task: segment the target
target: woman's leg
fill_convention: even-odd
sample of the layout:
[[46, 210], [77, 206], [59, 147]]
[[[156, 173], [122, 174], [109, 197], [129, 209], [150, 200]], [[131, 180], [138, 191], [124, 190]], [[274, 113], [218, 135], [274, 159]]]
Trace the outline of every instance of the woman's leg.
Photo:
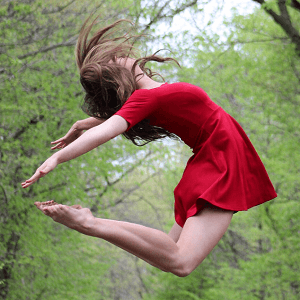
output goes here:
[[206, 257], [219, 241], [229, 226], [232, 216], [232, 212], [223, 210], [213, 207], [206, 207], [196, 215], [188, 219], [183, 228], [177, 243], [169, 236], [161, 231], [136, 224], [105, 219], [94, 218], [88, 208], [77, 209], [63, 205], [53, 205], [48, 207], [43, 207], [41, 210], [55, 221], [63, 224], [84, 234], [101, 238], [131, 253], [164, 271], [171, 272], [178, 276], [186, 276], [192, 272]]

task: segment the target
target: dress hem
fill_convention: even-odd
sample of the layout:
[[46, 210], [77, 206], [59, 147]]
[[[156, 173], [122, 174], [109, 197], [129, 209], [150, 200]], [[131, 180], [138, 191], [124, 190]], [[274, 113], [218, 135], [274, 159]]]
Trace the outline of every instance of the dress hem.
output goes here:
[[[199, 212], [205, 208], [206, 203], [208, 203], [217, 207], [221, 209], [236, 212], [243, 211], [247, 211], [251, 208], [272, 200], [277, 197], [277, 196], [276, 192], [275, 195], [269, 196], [271, 197], [270, 199], [261, 201], [256, 204], [243, 209], [239, 208], [240, 209], [235, 208], [221, 207], [219, 203], [216, 205], [214, 201], [208, 200], [201, 197], [199, 197], [194, 205], [187, 211], [186, 215], [186, 219], [184, 222], [183, 219], [179, 214], [175, 215], [175, 220], [177, 224], [181, 227], [183, 227], [187, 219], [195, 215]], [[199, 200], [203, 200], [204, 201], [199, 201]]]

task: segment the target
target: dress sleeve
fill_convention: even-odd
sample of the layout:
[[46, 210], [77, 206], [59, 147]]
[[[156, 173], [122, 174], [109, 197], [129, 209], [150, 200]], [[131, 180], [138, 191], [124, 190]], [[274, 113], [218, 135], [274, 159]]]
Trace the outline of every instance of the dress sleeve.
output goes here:
[[124, 118], [129, 124], [127, 131], [135, 125], [152, 114], [157, 108], [158, 104], [157, 98], [151, 91], [147, 90], [136, 90], [128, 99], [119, 111], [116, 112], [115, 115], [118, 115]]

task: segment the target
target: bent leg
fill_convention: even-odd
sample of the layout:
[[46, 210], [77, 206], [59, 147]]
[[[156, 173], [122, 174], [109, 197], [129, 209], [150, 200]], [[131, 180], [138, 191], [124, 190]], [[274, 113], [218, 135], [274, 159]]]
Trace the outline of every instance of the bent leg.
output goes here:
[[143, 259], [152, 265], [166, 271], [171, 272], [178, 276], [187, 276], [200, 264], [216, 245], [225, 233], [229, 225], [232, 218], [233, 212], [223, 210], [213, 207], [207, 207], [195, 216], [189, 218], [183, 228], [181, 234], [177, 243], [169, 236], [162, 232], [157, 230], [134, 224], [109, 220], [103, 220], [99, 219], [99, 226], [96, 227], [96, 231], [93, 235], [104, 239]]
[[211, 205], [203, 209], [196, 215], [187, 219], [177, 244], [179, 251], [179, 256], [184, 257], [183, 262], [184, 260], [183, 274], [190, 274], [202, 262], [218, 243], [226, 231], [231, 221], [233, 213], [232, 211], [224, 210]]
[[168, 235], [158, 230], [146, 227], [141, 225], [118, 221], [104, 219], [94, 218], [88, 209], [76, 209], [63, 205], [55, 205], [45, 208], [48, 215], [56, 221], [87, 235], [93, 236], [104, 239], [109, 242], [131, 253], [164, 271], [171, 272], [178, 276], [186, 276], [192, 272], [206, 257], [219, 241], [229, 226], [233, 212], [220, 209], [213, 207], [206, 207], [196, 215], [188, 219], [183, 228], [177, 243]]

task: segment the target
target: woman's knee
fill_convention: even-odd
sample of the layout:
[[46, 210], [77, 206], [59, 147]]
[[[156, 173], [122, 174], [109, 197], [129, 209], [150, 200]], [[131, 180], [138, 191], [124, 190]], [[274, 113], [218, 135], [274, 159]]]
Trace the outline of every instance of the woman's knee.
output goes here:
[[195, 261], [190, 259], [189, 255], [187, 253], [183, 255], [178, 255], [174, 260], [171, 267], [170, 272], [179, 277], [185, 277], [192, 273], [198, 266], [202, 261], [199, 263]]
[[173, 267], [171, 272], [176, 275], [182, 277], [188, 276], [196, 267], [202, 263], [202, 262], [213, 249], [222, 237], [229, 225], [232, 217], [232, 212], [219, 210], [213, 210], [206, 208], [200, 213], [188, 219], [182, 231], [178, 243], [177, 241], [178, 251], [175, 258], [173, 255]]

